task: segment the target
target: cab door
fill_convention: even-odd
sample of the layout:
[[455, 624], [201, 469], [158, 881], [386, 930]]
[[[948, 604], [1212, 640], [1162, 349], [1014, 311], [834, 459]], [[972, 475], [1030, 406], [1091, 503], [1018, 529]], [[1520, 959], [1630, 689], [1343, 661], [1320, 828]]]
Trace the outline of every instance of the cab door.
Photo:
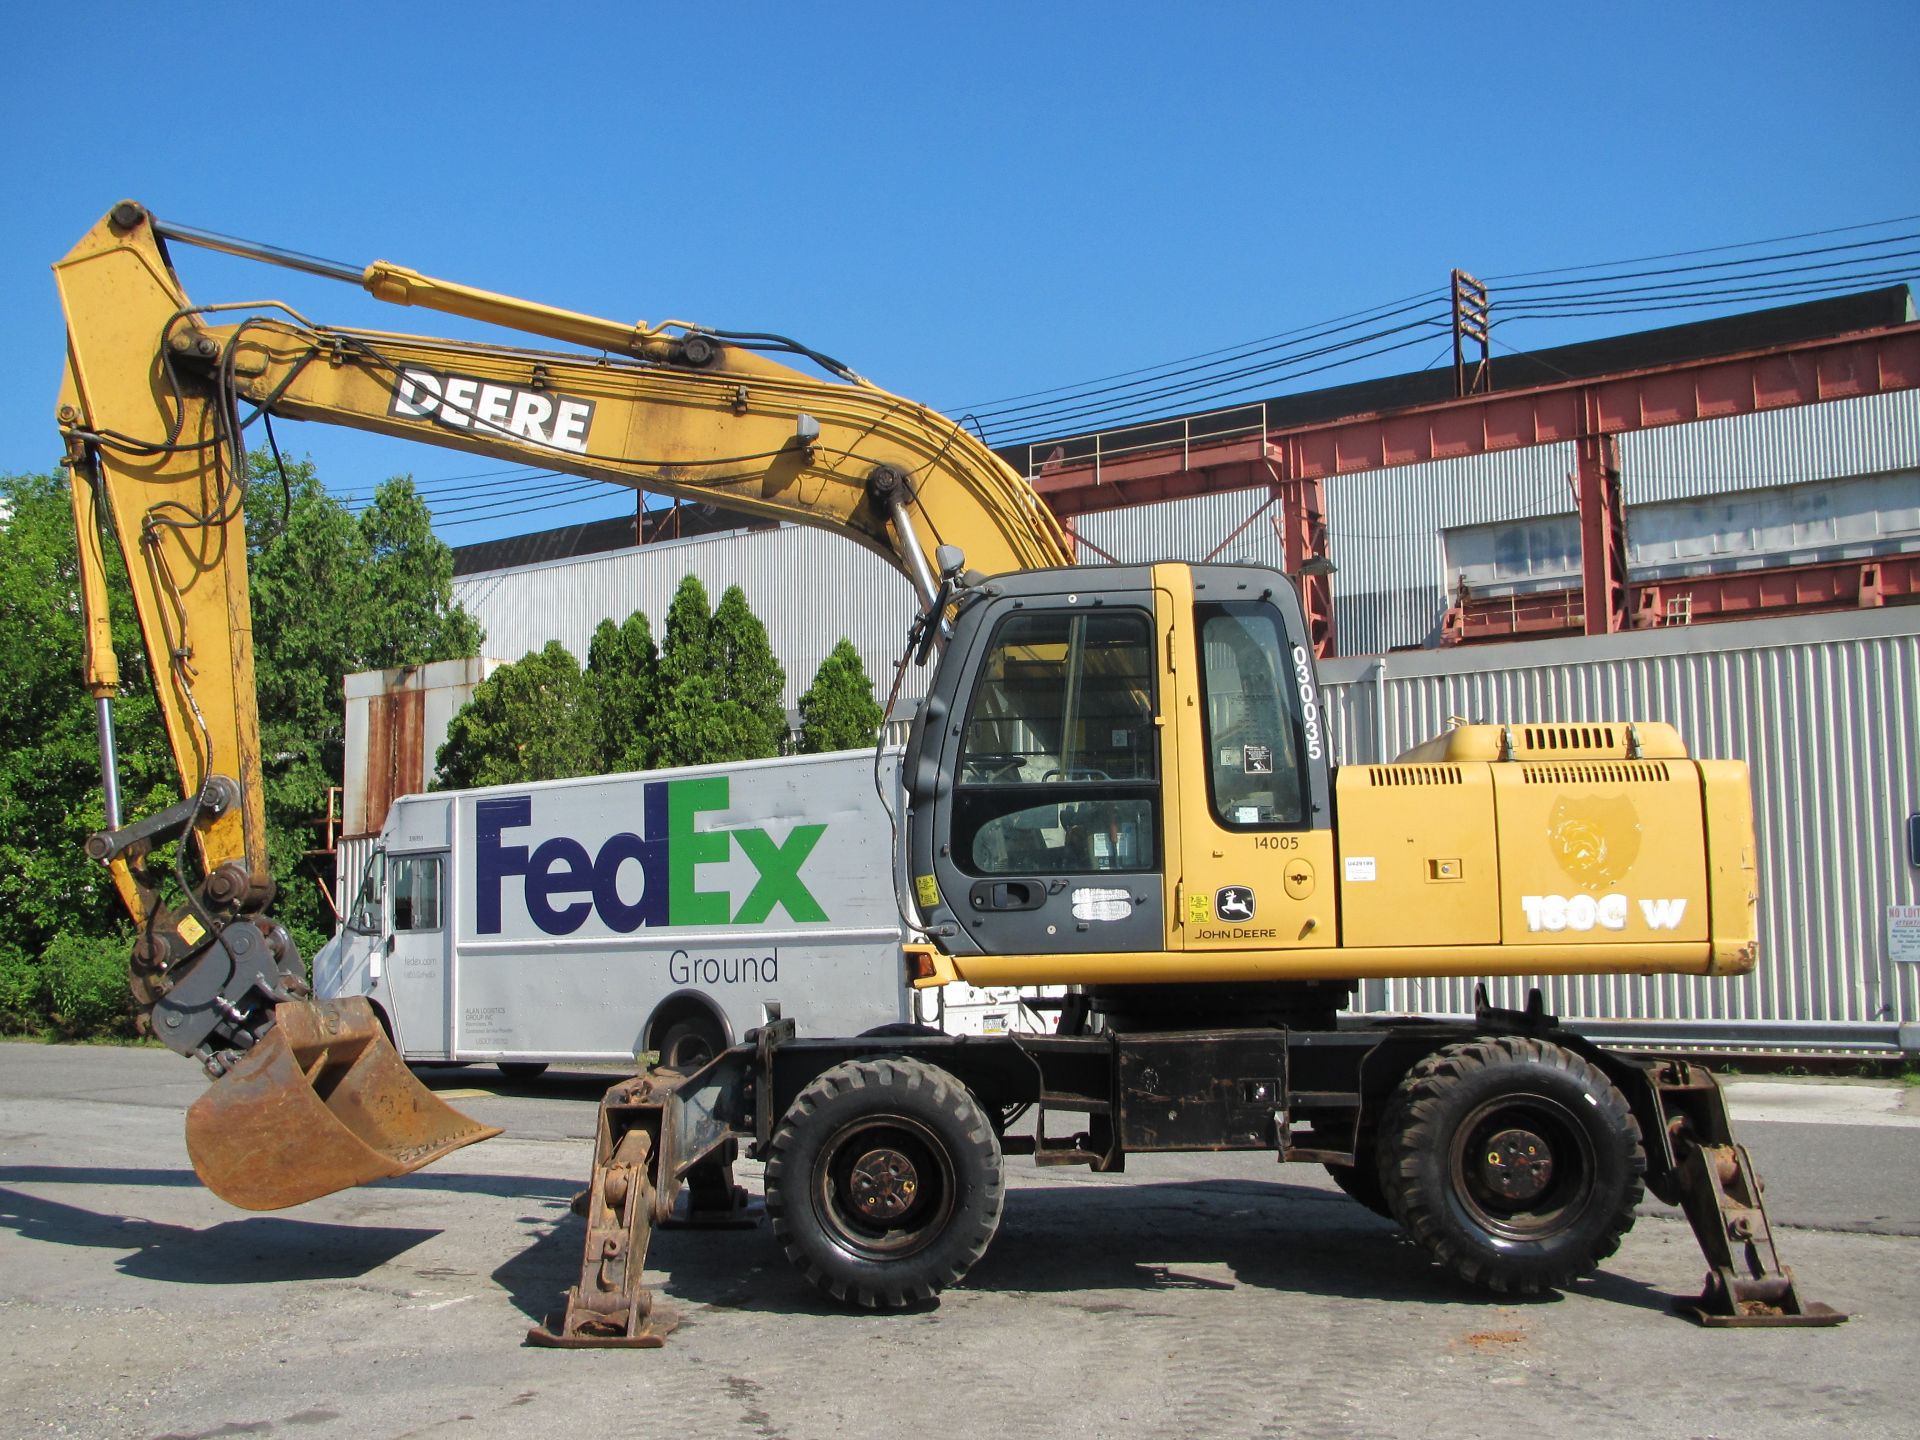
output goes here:
[[1179, 751], [1180, 825], [1173, 942], [1186, 952], [1330, 947], [1337, 943], [1335, 857], [1328, 783], [1326, 726], [1297, 597], [1286, 580], [1276, 572], [1238, 567], [1160, 567], [1175, 605], [1187, 590], [1193, 619], [1175, 663], [1184, 700], [1175, 708]]
[[966, 670], [971, 688], [953, 699], [958, 721], [947, 727], [935, 827], [942, 840], [930, 857], [937, 891], [965, 939], [958, 947], [995, 955], [1159, 951], [1165, 938], [1162, 779], [1154, 594], [1147, 586], [1077, 594], [1068, 577], [1057, 592], [990, 601]]

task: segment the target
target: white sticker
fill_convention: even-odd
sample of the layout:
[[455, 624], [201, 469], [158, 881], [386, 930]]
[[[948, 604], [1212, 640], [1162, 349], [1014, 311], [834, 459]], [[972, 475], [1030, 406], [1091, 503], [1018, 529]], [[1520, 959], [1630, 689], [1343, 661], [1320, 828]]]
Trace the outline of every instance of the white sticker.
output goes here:
[[1241, 806], [1236, 809], [1236, 822], [1243, 824], [1256, 824], [1260, 819], [1258, 806]]
[[1116, 921], [1129, 918], [1132, 908], [1131, 897], [1126, 889], [1082, 888], [1071, 892], [1072, 915], [1079, 921]]
[[1895, 962], [1920, 964], [1920, 905], [1889, 905], [1887, 911], [1888, 958]]
[[1345, 857], [1345, 879], [1349, 882], [1371, 882], [1377, 879], [1376, 857], [1368, 856]]

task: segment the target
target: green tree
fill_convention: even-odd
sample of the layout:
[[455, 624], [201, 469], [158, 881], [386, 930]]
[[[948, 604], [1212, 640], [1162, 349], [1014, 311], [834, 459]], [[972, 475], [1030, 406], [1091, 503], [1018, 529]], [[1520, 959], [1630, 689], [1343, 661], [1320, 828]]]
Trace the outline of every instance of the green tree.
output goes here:
[[477, 653], [484, 633], [472, 616], [452, 600], [452, 551], [432, 534], [430, 514], [407, 476], [380, 483], [369, 506], [356, 518], [324, 489], [310, 461], [289, 462], [282, 473], [270, 456], [255, 454], [249, 497], [250, 585], [272, 872], [280, 882], [276, 913], [308, 955], [332, 927], [313, 857], [314, 820], [325, 813], [328, 787], [340, 785], [344, 767], [344, 675], [356, 671], [469, 657]]
[[650, 738], [651, 763], [665, 767], [704, 763], [707, 758], [708, 730], [714, 707], [711, 642], [712, 618], [706, 590], [696, 576], [687, 575], [677, 588], [666, 615], [658, 667], [659, 700]]
[[737, 734], [741, 753], [714, 758], [760, 758], [779, 754], [788, 738], [787, 716], [782, 700], [786, 682], [785, 672], [772, 649], [764, 624], [753, 613], [740, 586], [729, 586], [714, 613], [711, 641], [722, 715], [728, 728]]
[[600, 774], [646, 769], [653, 764], [653, 728], [660, 699], [660, 660], [645, 613], [636, 611], [617, 627], [610, 619], [601, 621], [590, 642], [582, 707], [588, 738]]
[[478, 655], [484, 632], [476, 620], [452, 599], [453, 553], [432, 532], [431, 512], [407, 475], [384, 481], [357, 522], [358, 579], [362, 602], [356, 609], [353, 635], [359, 669], [383, 668]]
[[663, 630], [659, 668], [663, 685], [671, 689], [692, 678], [707, 674], [712, 664], [711, 644], [712, 616], [707, 592], [697, 576], [687, 575], [680, 583], [669, 606]]
[[[478, 650], [480, 627], [451, 600], [451, 553], [432, 536], [426, 510], [406, 480], [389, 481], [358, 520], [326, 492], [307, 461], [278, 468], [269, 457], [253, 456], [247, 497], [252, 617], [268, 819], [269, 868], [281, 884], [275, 911], [309, 955], [331, 926], [309, 852], [328, 786], [340, 783], [343, 746], [342, 676], [350, 670], [470, 655]], [[0, 476], [0, 700], [0, 904], [10, 921], [0, 941], [0, 1029], [83, 1034], [124, 1028], [128, 1011], [123, 962], [131, 936], [105, 870], [84, 857], [83, 838], [103, 825], [93, 705], [81, 682], [82, 636], [71, 508], [64, 478], [53, 475]], [[104, 555], [121, 683], [114, 705], [123, 818], [146, 816], [179, 798], [181, 785], [159, 721], [119, 554], [110, 544]]]
[[436, 788], [459, 788], [565, 778], [594, 773], [597, 767], [583, 712], [584, 678], [578, 662], [562, 643], [551, 640], [543, 649], [497, 669], [477, 687], [471, 700], [455, 717], [437, 757]]
[[[82, 685], [83, 639], [72, 512], [63, 476], [30, 474], [0, 477], [0, 682], [0, 910], [8, 919], [0, 938], [0, 1032], [40, 1031], [57, 1012], [62, 1033], [76, 1035], [124, 1027], [128, 1004], [123, 961], [103, 970], [101, 954], [124, 955], [131, 937], [104, 869], [85, 857], [84, 839], [104, 825], [93, 700]], [[179, 797], [173, 768], [155, 712], [138, 631], [124, 603], [113, 612], [112, 640], [122, 679], [114, 707], [123, 813], [145, 814]], [[109, 590], [124, 596], [125, 583], [117, 554], [107, 547]]]
[[819, 753], [872, 746], [884, 716], [860, 656], [850, 639], [841, 638], [816, 673], [811, 686], [797, 701], [800, 719], [798, 747], [799, 753]]
[[682, 582], [669, 609], [660, 663], [661, 697], [653, 733], [654, 763], [661, 766], [691, 765], [770, 757], [780, 753], [788, 729], [781, 699], [785, 683], [784, 671], [773, 653], [763, 624], [753, 615], [739, 586], [729, 587], [717, 608], [709, 615], [705, 588], [691, 575]]

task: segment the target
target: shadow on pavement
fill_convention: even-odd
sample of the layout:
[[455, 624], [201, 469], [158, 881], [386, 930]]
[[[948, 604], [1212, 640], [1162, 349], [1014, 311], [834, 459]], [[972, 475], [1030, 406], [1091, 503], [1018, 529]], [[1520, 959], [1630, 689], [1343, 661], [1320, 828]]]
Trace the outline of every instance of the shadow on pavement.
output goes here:
[[[404, 1176], [378, 1181], [363, 1190], [420, 1190], [514, 1198], [570, 1198], [582, 1187], [580, 1177], [451, 1173], [428, 1169]], [[201, 1182], [191, 1169], [138, 1169], [134, 1168], [34, 1165], [0, 1166], [0, 1183], [69, 1184], [96, 1186], [148, 1186], [198, 1188]]]
[[352, 1278], [367, 1274], [441, 1232], [435, 1229], [328, 1224], [258, 1216], [223, 1222], [205, 1230], [98, 1212], [0, 1188], [0, 1223], [27, 1239], [57, 1244], [134, 1251], [114, 1263], [123, 1274], [165, 1282], [210, 1285]]
[[[1562, 1296], [1514, 1297], [1472, 1289], [1444, 1274], [1393, 1225], [1330, 1191], [1266, 1181], [1202, 1180], [1180, 1182], [1084, 1184], [1010, 1189], [1000, 1234], [964, 1283], [965, 1289], [1009, 1294], [1089, 1292], [1084, 1309], [1151, 1313], [1151, 1295], [1251, 1286], [1283, 1293], [1419, 1304], [1552, 1305]], [[694, 1306], [778, 1314], [857, 1315], [823, 1299], [790, 1268], [765, 1223], [754, 1231], [668, 1231], [655, 1234], [647, 1263], [659, 1303], [686, 1314]], [[493, 1276], [530, 1320], [543, 1320], [578, 1277], [585, 1223], [558, 1207], [554, 1222]], [[1576, 1283], [1575, 1292], [1638, 1308], [1666, 1311], [1670, 1297], [1639, 1282], [1605, 1272]], [[1099, 1292], [1129, 1292], [1123, 1303]]]

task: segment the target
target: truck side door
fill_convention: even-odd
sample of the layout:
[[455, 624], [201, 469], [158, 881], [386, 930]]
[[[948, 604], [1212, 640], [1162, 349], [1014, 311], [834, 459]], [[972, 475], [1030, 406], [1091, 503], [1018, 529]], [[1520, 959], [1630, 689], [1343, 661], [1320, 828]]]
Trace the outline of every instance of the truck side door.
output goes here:
[[447, 915], [447, 854], [443, 852], [387, 854], [387, 931], [385, 974], [393, 1005], [393, 1019], [404, 1056], [417, 1059], [451, 1058], [451, 1040], [447, 1023], [451, 977]]

